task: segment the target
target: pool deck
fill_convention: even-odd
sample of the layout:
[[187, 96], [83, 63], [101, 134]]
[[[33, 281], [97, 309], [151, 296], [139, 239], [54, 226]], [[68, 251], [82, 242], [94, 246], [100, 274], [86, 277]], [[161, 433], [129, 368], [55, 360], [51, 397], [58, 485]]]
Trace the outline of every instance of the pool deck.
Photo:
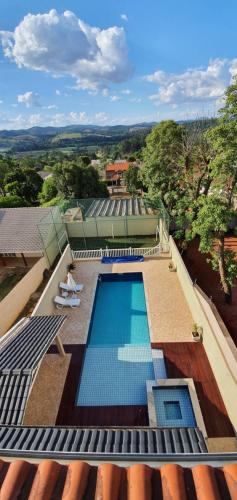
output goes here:
[[[98, 261], [86, 261], [76, 262], [76, 268], [73, 272], [74, 280], [85, 285], [83, 292], [80, 295], [81, 303], [79, 309], [67, 309], [68, 320], [64, 326], [61, 335], [62, 341], [68, 344], [85, 344], [87, 339], [98, 274], [105, 273], [142, 272], [144, 283], [149, 326], [151, 342], [192, 342], [191, 335], [193, 320], [176, 273], [169, 271], [168, 264], [170, 260], [165, 257], [161, 257], [156, 259], [148, 259], [143, 262], [111, 264], [102, 264]], [[52, 313], [62, 314], [53, 308]]]
[[202, 343], [188, 343], [184, 342], [176, 343], [159, 343], [152, 344], [152, 348], [158, 348], [163, 349], [165, 359], [168, 378], [193, 378], [206, 429], [209, 437], [234, 437], [234, 431], [230, 421], [218, 387]]
[[[165, 356], [168, 376], [173, 378], [182, 377], [193, 377], [209, 436], [217, 437], [226, 436], [233, 437], [233, 431], [214, 377], [202, 345], [191, 342], [191, 332], [193, 320], [184, 296], [176, 273], [168, 270], [169, 259], [162, 257], [155, 259], [150, 259], [140, 263], [135, 263], [104, 265], [97, 261], [86, 261], [76, 262], [76, 268], [73, 272], [75, 280], [85, 285], [84, 290], [80, 293], [81, 303], [79, 308], [65, 310], [68, 318], [60, 335], [63, 341], [66, 353], [65, 359], [59, 356], [55, 345], [51, 346], [41, 365], [30, 395], [24, 419], [24, 425], [66, 425], [125, 426], [148, 425], [148, 418], [147, 407], [128, 406], [99, 408], [88, 407], [80, 408], [75, 406], [75, 398], [81, 373], [98, 274], [104, 272], [143, 272], [147, 308], [151, 342], [153, 348], [163, 348]], [[52, 309], [53, 314], [62, 314], [56, 309]]]
[[[74, 279], [78, 282], [84, 284], [84, 289], [79, 295], [81, 302], [80, 307], [75, 309], [65, 309], [68, 318], [60, 334], [67, 353], [65, 361], [58, 355], [48, 353], [43, 360], [30, 395], [24, 420], [24, 424], [31, 425], [53, 425], [67, 421], [77, 419], [73, 410], [76, 390], [78, 383], [89, 327], [95, 292], [99, 273], [138, 272], [143, 272], [146, 301], [151, 342], [192, 342], [191, 333], [193, 320], [176, 273], [168, 270], [169, 259], [165, 256], [160, 258], [150, 259], [138, 263], [102, 264], [98, 261], [76, 261], [76, 268], [73, 272]], [[115, 425], [116, 417], [121, 422], [123, 418], [118, 411], [111, 414], [111, 425]], [[136, 416], [131, 409], [127, 408], [128, 423], [136, 420]], [[81, 411], [80, 420], [83, 426], [88, 419], [88, 410], [85, 414]], [[52, 307], [52, 314], [62, 314], [62, 311]], [[141, 419], [146, 426], [147, 413]], [[49, 352], [56, 353], [54, 345]], [[68, 390], [70, 403], [65, 395]], [[77, 368], [72, 368], [77, 364]]]

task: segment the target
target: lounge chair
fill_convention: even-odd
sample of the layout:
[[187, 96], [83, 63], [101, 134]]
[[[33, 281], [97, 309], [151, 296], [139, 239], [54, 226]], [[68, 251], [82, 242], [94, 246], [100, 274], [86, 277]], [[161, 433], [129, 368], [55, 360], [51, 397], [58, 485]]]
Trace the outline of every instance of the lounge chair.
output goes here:
[[84, 286], [83, 284], [75, 284], [75, 286], [70, 286], [69, 284], [62, 282], [59, 283], [59, 288], [66, 291], [71, 292], [79, 292], [83, 290]]
[[54, 303], [55, 303], [57, 308], [60, 309], [61, 309], [64, 307], [69, 307], [74, 308], [79, 306], [80, 304], [80, 299], [78, 298], [72, 297], [68, 298], [64, 298], [60, 296], [56, 296], [54, 299]]

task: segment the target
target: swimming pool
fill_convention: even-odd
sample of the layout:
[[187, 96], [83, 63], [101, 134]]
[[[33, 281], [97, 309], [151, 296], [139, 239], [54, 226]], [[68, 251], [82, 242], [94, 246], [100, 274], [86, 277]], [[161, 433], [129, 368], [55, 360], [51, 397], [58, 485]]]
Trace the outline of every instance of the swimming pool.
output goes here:
[[106, 346], [132, 344], [149, 344], [150, 342], [148, 323], [143, 280], [142, 273], [127, 273], [119, 274], [111, 273], [109, 274], [103, 274], [99, 275], [89, 333], [89, 345], [100, 346]]
[[196, 422], [188, 387], [186, 386], [170, 386], [164, 387], [154, 387], [153, 389], [155, 408], [157, 420], [157, 425], [163, 427], [196, 427]]
[[76, 406], [106, 406], [129, 405], [147, 405], [146, 380], [154, 378], [154, 372], [152, 358], [143, 280], [142, 273], [129, 273], [119, 274], [112, 273], [99, 275], [89, 330], [88, 340], [81, 377], [76, 398]]

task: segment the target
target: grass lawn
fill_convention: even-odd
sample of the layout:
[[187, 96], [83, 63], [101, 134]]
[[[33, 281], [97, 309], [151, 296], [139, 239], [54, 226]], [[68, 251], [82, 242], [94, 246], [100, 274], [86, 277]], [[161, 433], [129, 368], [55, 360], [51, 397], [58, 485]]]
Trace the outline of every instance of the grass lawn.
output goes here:
[[138, 237], [118, 238], [86, 238], [86, 241], [82, 238], [70, 238], [70, 245], [73, 250], [82, 250], [86, 249], [90, 250], [104, 248], [108, 247], [109, 248], [124, 248], [133, 247], [137, 248], [152, 247], [157, 245], [156, 238], [151, 236], [147, 237], [142, 236]]
[[23, 273], [18, 273], [10, 275], [7, 276], [0, 284], [0, 301], [7, 295], [22, 278], [26, 273], [22, 272]]

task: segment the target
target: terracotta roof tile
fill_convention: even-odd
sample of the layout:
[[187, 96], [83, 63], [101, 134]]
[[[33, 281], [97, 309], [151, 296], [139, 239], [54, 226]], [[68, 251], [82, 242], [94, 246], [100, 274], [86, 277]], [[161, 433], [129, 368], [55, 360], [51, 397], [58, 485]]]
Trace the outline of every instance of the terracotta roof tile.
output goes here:
[[192, 473], [193, 471], [193, 476], [196, 492], [197, 492], [198, 500], [220, 500], [221, 498], [218, 491], [218, 487], [215, 476], [214, 469], [207, 465], [199, 465], [194, 467]]
[[129, 163], [127, 162], [116, 162], [118, 163], [109, 164], [106, 166], [106, 170], [107, 172], [111, 171], [115, 172], [128, 170], [129, 166]]
[[229, 492], [231, 499], [233, 499], [237, 498], [237, 464], [228, 464], [223, 467], [224, 474], [226, 482]]
[[186, 500], [195, 498], [199, 500], [217, 500], [225, 498], [233, 500], [237, 498], [237, 464], [229, 464], [221, 468], [215, 468], [208, 465], [198, 465], [188, 469], [172, 463], [157, 467], [154, 463], [154, 467], [142, 464], [134, 464], [127, 468], [111, 463], [102, 463], [97, 467], [81, 461], [75, 461], [67, 465], [63, 465], [51, 460], [45, 460], [37, 464], [31, 464], [23, 460], [15, 460], [11, 463], [0, 460], [0, 500], [6, 500], [21, 498], [35, 500], [49, 500], [54, 498], [58, 500], [82, 500], [82, 498], [100, 500], [149, 500], [161, 498], [165, 500]]
[[186, 500], [187, 498], [185, 488], [184, 474], [184, 470], [181, 466], [174, 464], [166, 464], [160, 468], [163, 496], [168, 499], [168, 498], [178, 500]]

